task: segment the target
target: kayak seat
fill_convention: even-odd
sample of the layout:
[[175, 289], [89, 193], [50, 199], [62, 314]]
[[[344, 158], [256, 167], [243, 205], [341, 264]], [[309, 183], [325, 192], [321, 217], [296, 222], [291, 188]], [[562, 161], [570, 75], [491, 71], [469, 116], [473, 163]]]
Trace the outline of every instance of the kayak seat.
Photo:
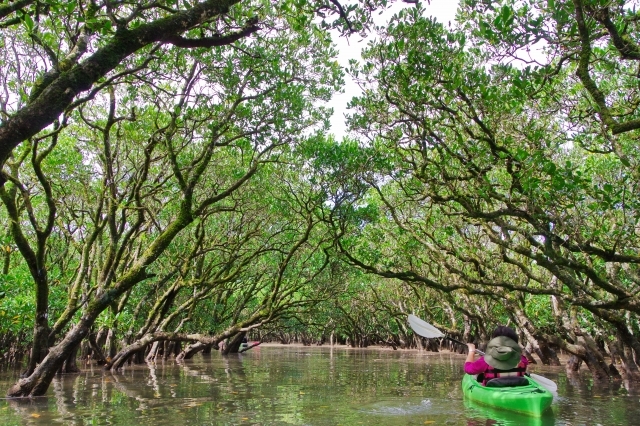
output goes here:
[[524, 377], [504, 377], [500, 378], [496, 378], [488, 381], [487, 380], [486, 387], [492, 387], [496, 388], [505, 387], [512, 387], [525, 386], [529, 385], [529, 381]]

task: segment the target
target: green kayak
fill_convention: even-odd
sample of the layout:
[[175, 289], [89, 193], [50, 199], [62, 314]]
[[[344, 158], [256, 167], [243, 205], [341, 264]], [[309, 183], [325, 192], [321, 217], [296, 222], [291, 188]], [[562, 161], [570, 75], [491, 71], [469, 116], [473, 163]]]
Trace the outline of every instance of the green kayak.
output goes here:
[[471, 375], [465, 374], [462, 381], [462, 387], [465, 398], [467, 398], [478, 403], [496, 408], [513, 411], [536, 417], [540, 417], [544, 411], [549, 408], [553, 400], [553, 395], [547, 390], [528, 377], [529, 385], [514, 387], [492, 388], [483, 386]]

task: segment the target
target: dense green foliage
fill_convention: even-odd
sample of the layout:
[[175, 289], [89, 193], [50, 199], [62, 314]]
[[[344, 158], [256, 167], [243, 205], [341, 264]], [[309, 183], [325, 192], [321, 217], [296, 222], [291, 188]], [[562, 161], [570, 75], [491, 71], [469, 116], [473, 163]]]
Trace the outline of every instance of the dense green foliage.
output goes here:
[[[352, 71], [366, 93], [353, 101], [352, 126], [385, 161], [374, 178], [361, 177], [370, 184], [366, 207], [378, 212], [367, 226], [356, 225], [360, 236], [341, 247], [350, 260], [372, 273], [439, 290], [466, 321], [475, 322], [481, 335], [487, 322], [515, 321], [531, 349], [538, 351], [542, 340], [583, 358], [598, 377], [615, 375], [598, 354], [596, 339], [611, 347], [621, 342], [637, 348], [638, 281], [638, 159], [635, 147], [637, 76], [633, 87], [628, 80], [638, 65], [617, 46], [614, 31], [603, 34], [598, 26], [614, 19], [633, 38], [636, 16], [625, 6], [585, 4], [575, 1], [565, 16], [543, 2], [480, 5], [470, 1], [460, 5], [460, 26], [452, 31], [426, 17], [420, 8], [402, 11], [380, 34], [380, 41], [372, 44]], [[630, 376], [638, 373], [632, 358], [622, 361]], [[579, 21], [582, 12], [592, 15], [584, 24]], [[637, 42], [629, 37], [628, 48]], [[588, 45], [599, 45], [598, 53]], [[478, 300], [494, 300], [488, 305]]]

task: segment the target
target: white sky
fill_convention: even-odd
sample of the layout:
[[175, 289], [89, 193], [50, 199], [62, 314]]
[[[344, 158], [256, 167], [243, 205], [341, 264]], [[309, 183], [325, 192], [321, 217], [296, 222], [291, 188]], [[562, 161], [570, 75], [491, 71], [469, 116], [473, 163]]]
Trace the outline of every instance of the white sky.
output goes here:
[[[351, 79], [349, 75], [345, 75], [345, 93], [335, 94], [329, 106], [334, 108], [334, 113], [331, 120], [331, 131], [339, 141], [346, 134], [346, 129], [344, 116], [347, 111], [347, 104], [351, 98], [360, 94], [361, 92], [359, 88]], [[350, 36], [348, 41], [343, 37], [334, 37], [339, 52], [338, 61], [341, 66], [346, 68], [350, 59], [360, 59], [360, 52], [371, 38], [360, 41], [361, 39], [358, 35]], [[458, 0], [431, 0], [429, 5], [425, 2], [424, 6], [427, 13], [435, 17], [439, 21], [446, 25], [450, 22], [453, 23], [458, 4]], [[388, 11], [377, 17], [376, 24], [383, 25], [399, 10], [403, 7], [412, 7], [405, 3], [398, 2]]]

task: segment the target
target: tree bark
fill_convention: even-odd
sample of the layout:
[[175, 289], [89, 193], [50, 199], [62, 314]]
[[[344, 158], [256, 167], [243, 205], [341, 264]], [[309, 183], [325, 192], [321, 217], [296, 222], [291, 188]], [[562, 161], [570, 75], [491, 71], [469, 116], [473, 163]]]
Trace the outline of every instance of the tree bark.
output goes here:
[[531, 364], [537, 364], [537, 362], [533, 356], [532, 353], [533, 349], [534, 351], [532, 344], [528, 343], [524, 349], [523, 354], [527, 359], [530, 365]]
[[513, 317], [516, 323], [524, 335], [528, 344], [534, 353], [539, 357], [543, 365], [560, 365], [560, 362], [555, 352], [544, 343], [541, 343], [536, 336], [537, 331], [522, 308], [516, 302], [509, 305], [513, 310]]
[[59, 344], [52, 348], [42, 362], [38, 365], [30, 376], [22, 378], [7, 391], [7, 397], [14, 397], [39, 396], [46, 392], [53, 378], [57, 372], [79, 344], [89, 333], [90, 328], [95, 320], [95, 317], [88, 315], [81, 318], [77, 325], [67, 333], [65, 337]]
[[577, 342], [584, 345], [587, 349], [585, 355], [584, 360], [592, 374], [595, 380], [606, 380], [610, 378], [611, 374], [610, 370], [598, 348], [589, 336], [580, 336]]
[[238, 353], [239, 350], [243, 340], [246, 337], [246, 333], [242, 332], [241, 332], [234, 335], [225, 349], [222, 353], [223, 355], [227, 355], [230, 353]]
[[206, 344], [201, 342], [197, 342], [187, 346], [181, 353], [176, 356], [176, 361], [181, 361], [185, 359], [191, 359], [194, 355], [203, 350], [208, 346], [213, 346], [210, 344]]
[[612, 363], [615, 367], [614, 359], [620, 361], [621, 368], [616, 370], [620, 372], [621, 377], [626, 380], [636, 381], [640, 381], [640, 372], [632, 357], [632, 352], [628, 346], [624, 342], [619, 332], [616, 339], [616, 340], [608, 342], [608, 344], [612, 359]]
[[580, 368], [583, 361], [579, 357], [575, 355], [571, 355], [568, 361], [567, 360], [566, 368], [568, 372], [575, 372], [579, 371]]
[[[596, 346], [590, 344], [587, 336], [587, 339], [583, 336], [578, 337], [578, 341], [574, 344], [570, 343], [559, 337], [555, 336], [545, 335], [545, 339], [583, 361], [584, 361], [587, 366], [596, 380], [601, 380], [608, 379], [610, 375], [608, 367], [604, 361], [601, 354], [597, 352], [598, 350]], [[571, 372], [571, 367], [567, 367]]]
[[537, 339], [538, 344], [538, 348], [543, 356], [549, 361], [549, 365], [560, 366], [561, 364], [560, 360], [556, 351], [543, 339]]
[[104, 365], [107, 361], [98, 342], [98, 338], [101, 336], [99, 331], [97, 339], [93, 333], [89, 335], [88, 339], [93, 353], [92, 358], [95, 359], [98, 365]]
[[158, 341], [154, 341], [151, 346], [148, 353], [146, 354], [145, 359], [147, 361], [151, 361], [155, 360], [158, 356], [160, 351], [160, 342]]
[[60, 372], [64, 374], [69, 373], [79, 373], [80, 371], [77, 365], [77, 355], [80, 345], [76, 345], [76, 346], [65, 360], [62, 367]]
[[117, 344], [116, 339], [115, 332], [113, 328], [109, 328], [106, 338], [105, 346], [106, 352], [106, 356], [107, 360], [112, 359], [116, 355], [117, 351]]
[[[118, 370], [126, 361], [130, 357], [137, 353], [141, 353], [142, 350], [152, 343], [159, 344], [168, 341], [204, 341], [213, 344], [215, 338], [201, 334], [186, 334], [166, 332], [147, 333], [141, 338], [124, 348], [113, 357], [112, 361], [105, 366], [105, 369], [110, 369], [114, 371]], [[146, 358], [149, 360], [154, 351], [150, 351]]]

